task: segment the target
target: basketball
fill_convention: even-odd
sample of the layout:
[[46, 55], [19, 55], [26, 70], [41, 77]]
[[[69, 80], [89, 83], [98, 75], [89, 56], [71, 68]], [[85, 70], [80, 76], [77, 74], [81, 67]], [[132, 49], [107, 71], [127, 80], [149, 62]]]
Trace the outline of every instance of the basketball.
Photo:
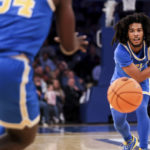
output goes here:
[[107, 93], [107, 97], [110, 105], [116, 110], [122, 113], [129, 113], [135, 111], [140, 105], [142, 101], [143, 97], [142, 89], [140, 85], [137, 81], [132, 78], [123, 77], [114, 81], [109, 87]]

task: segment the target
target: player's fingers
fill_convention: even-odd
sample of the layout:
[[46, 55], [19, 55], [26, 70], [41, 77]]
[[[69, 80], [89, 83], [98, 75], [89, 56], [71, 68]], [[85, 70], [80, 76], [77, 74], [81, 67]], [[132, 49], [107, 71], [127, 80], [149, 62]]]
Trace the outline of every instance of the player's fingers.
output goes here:
[[84, 47], [80, 46], [82, 47], [79, 48], [80, 50], [81, 51], [84, 53], [88, 52], [87, 51]]
[[81, 40], [83, 40], [87, 39], [87, 36], [86, 35], [82, 35], [80, 36], [77, 37]]
[[83, 36], [79, 36], [78, 39], [80, 41], [80, 45], [85, 45], [86, 46], [90, 43], [86, 40], [87, 38], [87, 36], [85, 35], [81, 35]]
[[85, 41], [81, 41], [81, 45], [83, 45], [87, 46], [89, 43], [87, 40]]
[[82, 46], [86, 46], [90, 43], [86, 40], [80, 40], [80, 45]]
[[54, 37], [54, 41], [58, 43], [60, 43], [60, 38], [58, 37]]
[[75, 36], [78, 36], [79, 34], [79, 32], [75, 32]]

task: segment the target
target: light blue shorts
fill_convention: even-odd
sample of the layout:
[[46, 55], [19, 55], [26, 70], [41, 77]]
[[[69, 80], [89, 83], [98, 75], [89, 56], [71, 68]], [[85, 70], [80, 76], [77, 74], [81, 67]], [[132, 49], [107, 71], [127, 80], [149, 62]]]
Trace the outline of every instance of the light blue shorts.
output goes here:
[[39, 116], [39, 103], [34, 84], [33, 79], [33, 71], [31, 66], [29, 63], [29, 61], [26, 56], [22, 54], [22, 55], [15, 56], [11, 57], [0, 57], [0, 125], [1, 125], [7, 128], [23, 129], [25, 127], [31, 127], [38, 123], [40, 117]]

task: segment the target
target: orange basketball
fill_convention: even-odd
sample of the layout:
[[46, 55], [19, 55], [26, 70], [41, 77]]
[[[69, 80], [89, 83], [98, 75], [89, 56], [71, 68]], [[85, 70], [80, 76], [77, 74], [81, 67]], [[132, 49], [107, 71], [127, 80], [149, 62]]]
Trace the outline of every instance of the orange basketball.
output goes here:
[[132, 78], [123, 77], [114, 81], [109, 87], [107, 93], [107, 97], [110, 104], [114, 109], [122, 113], [128, 113], [132, 112], [137, 109], [140, 105], [141, 103], [143, 98], [142, 89], [140, 85], [137, 81]]

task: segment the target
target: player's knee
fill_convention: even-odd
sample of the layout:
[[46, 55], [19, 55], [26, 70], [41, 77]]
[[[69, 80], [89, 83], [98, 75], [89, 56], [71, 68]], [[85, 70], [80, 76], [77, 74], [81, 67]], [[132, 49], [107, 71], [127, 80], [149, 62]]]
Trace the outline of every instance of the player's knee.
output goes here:
[[112, 112], [112, 114], [115, 127], [123, 126], [121, 125], [124, 124], [124, 123], [126, 119], [126, 115], [118, 112], [119, 111], [117, 111], [113, 109], [111, 110]]
[[116, 120], [115, 118], [114, 125], [116, 128], [120, 128], [123, 124], [124, 125], [125, 120], [122, 118], [117, 118]]
[[137, 115], [138, 115], [142, 116], [147, 114], [147, 106], [140, 106], [136, 111]]

